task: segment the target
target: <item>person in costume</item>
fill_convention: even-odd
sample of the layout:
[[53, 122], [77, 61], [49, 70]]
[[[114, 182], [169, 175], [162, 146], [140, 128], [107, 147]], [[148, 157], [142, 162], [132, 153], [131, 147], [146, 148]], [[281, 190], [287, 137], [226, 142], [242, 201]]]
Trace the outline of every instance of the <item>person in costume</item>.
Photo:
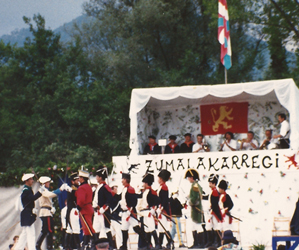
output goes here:
[[143, 153], [144, 155], [151, 154], [161, 154], [162, 150], [161, 152], [161, 148], [156, 142], [156, 137], [152, 135], [150, 135], [149, 137], [148, 135], [149, 142], [145, 147]]
[[83, 230], [83, 250], [87, 249], [90, 243], [92, 240], [91, 244], [93, 245], [96, 238], [95, 232], [92, 225], [92, 219], [94, 211], [92, 207], [92, 198], [93, 194], [91, 186], [88, 184], [89, 174], [87, 171], [83, 170], [79, 170], [78, 173], [80, 185], [75, 193], [76, 198], [77, 202], [77, 208], [79, 211], [79, 215], [81, 223]]
[[110, 228], [111, 218], [110, 207], [113, 200], [112, 192], [111, 188], [107, 185], [105, 181], [108, 176], [108, 172], [106, 167], [100, 166], [96, 172], [96, 178], [99, 185], [96, 190], [93, 201], [93, 207], [95, 211], [94, 216], [93, 226], [96, 233], [96, 238], [109, 238], [110, 246], [112, 250], [113, 243], [112, 236]]
[[170, 142], [166, 145], [165, 150], [165, 154], [175, 153], [179, 153], [180, 152], [180, 148], [178, 144], [176, 142], [177, 137], [175, 135], [171, 135], [170, 134], [169, 139]]
[[129, 227], [132, 226], [134, 231], [141, 237], [145, 238], [144, 233], [138, 224], [137, 212], [136, 211], [137, 200], [137, 196], [133, 187], [131, 186], [130, 185], [131, 177], [129, 173], [122, 173], [122, 183], [124, 187], [121, 194], [121, 199], [120, 204], [122, 211], [121, 225], [122, 235], [122, 245], [119, 250], [127, 250], [127, 243], [129, 235], [128, 234]]
[[172, 249], [174, 248], [173, 239], [171, 238], [170, 229], [170, 224], [171, 222], [167, 219], [171, 218], [171, 216], [169, 204], [169, 192], [166, 183], [170, 178], [171, 173], [168, 170], [162, 169], [158, 175], [158, 182], [160, 186], [159, 187], [157, 193], [160, 199], [160, 204], [157, 210], [158, 219], [159, 221], [158, 225], [159, 239], [159, 246], [162, 247], [162, 246], [164, 235], [166, 236], [168, 242], [166, 246], [167, 249]]
[[210, 150], [210, 149], [206, 143], [205, 143], [204, 139], [204, 135], [202, 134], [198, 134], [197, 137], [197, 143], [194, 144], [192, 150], [192, 152], [196, 153], [199, 152], [209, 152]]
[[191, 208], [191, 220], [187, 220], [192, 223], [191, 227], [194, 240], [193, 246], [189, 247], [190, 248], [204, 248], [204, 234], [202, 225], [203, 219], [202, 198], [203, 193], [202, 188], [199, 184], [198, 182], [199, 180], [199, 176], [198, 172], [194, 169], [188, 169], [185, 174], [185, 176], [191, 184], [191, 187], [189, 195], [189, 204]]
[[155, 230], [155, 220], [156, 210], [159, 204], [160, 204], [160, 200], [158, 196], [157, 197], [157, 192], [152, 189], [151, 187], [154, 181], [154, 177], [152, 174], [148, 173], [142, 179], [144, 191], [143, 191], [140, 203], [141, 207], [141, 214], [143, 215], [145, 227], [144, 228], [146, 234], [147, 242], [151, 243], [151, 237], [153, 236], [155, 243], [155, 248], [153, 249], [158, 249], [160, 248], [158, 239], [157, 234]]
[[187, 133], [184, 135], [185, 139], [184, 143], [181, 144], [180, 148], [180, 152], [183, 153], [188, 153], [192, 152], [192, 148], [195, 143], [191, 140], [191, 134], [189, 133]]
[[35, 230], [34, 223], [36, 219], [36, 215], [37, 211], [36, 210], [34, 201], [41, 197], [43, 192], [45, 191], [45, 187], [40, 187], [39, 191], [35, 195], [32, 190], [32, 186], [34, 182], [33, 178], [35, 174], [24, 174], [21, 179], [24, 183], [24, 186], [22, 190], [22, 193], [18, 201], [18, 205], [17, 209], [21, 211], [20, 216], [20, 222], [22, 230], [21, 235], [20, 233], [19, 239], [15, 247], [16, 250], [24, 250], [27, 242], [28, 250], [35, 250]]
[[178, 190], [175, 192], [173, 192], [170, 198], [170, 205], [173, 219], [176, 224], [172, 224], [171, 232], [171, 236], [173, 240], [175, 236], [175, 234], [177, 234], [179, 242], [179, 247], [183, 248], [185, 246], [183, 242], [182, 232], [181, 228], [181, 224], [182, 210], [184, 207], [181, 203], [179, 199], [178, 198], [179, 192]]
[[80, 246], [80, 231], [79, 212], [77, 208], [76, 201], [76, 191], [78, 190], [79, 184], [79, 179], [78, 174], [77, 172], [70, 174], [71, 186], [72, 187], [66, 187], [65, 190], [68, 191], [67, 197], [67, 201], [66, 222], [66, 234], [65, 241], [66, 245], [68, 248], [67, 249], [71, 247], [71, 242], [74, 242], [75, 245], [78, 250]]
[[[221, 228], [221, 223], [223, 220], [219, 205], [219, 199], [220, 195], [218, 191], [217, 190], [216, 186], [218, 182], [219, 176], [215, 174], [211, 174], [208, 179], [209, 185], [211, 189], [210, 200], [210, 210], [209, 214], [207, 218], [208, 218], [206, 225], [207, 235], [208, 241], [205, 247], [209, 247], [213, 245], [214, 247], [219, 247], [221, 243], [221, 236], [220, 232]], [[213, 244], [213, 239], [215, 236], [215, 243]]]
[[230, 215], [230, 211], [233, 207], [233, 203], [230, 196], [226, 193], [228, 186], [227, 182], [223, 180], [221, 180], [218, 186], [218, 188], [220, 195], [219, 202], [220, 200], [220, 207], [223, 219], [222, 226], [222, 231], [224, 231], [230, 229], [232, 222], [232, 218]]
[[39, 199], [40, 209], [39, 216], [42, 221], [42, 229], [40, 234], [36, 243], [36, 249], [39, 250], [41, 249], [42, 242], [46, 237], [47, 245], [47, 249], [50, 250], [54, 249], [53, 247], [53, 243], [54, 223], [53, 216], [56, 211], [56, 210], [52, 203], [52, 198], [56, 197], [63, 191], [65, 186], [64, 184], [59, 188], [53, 191], [54, 192], [49, 191], [51, 180], [51, 178], [46, 176], [41, 176], [39, 179], [40, 184], [45, 187], [45, 190], [42, 195]]

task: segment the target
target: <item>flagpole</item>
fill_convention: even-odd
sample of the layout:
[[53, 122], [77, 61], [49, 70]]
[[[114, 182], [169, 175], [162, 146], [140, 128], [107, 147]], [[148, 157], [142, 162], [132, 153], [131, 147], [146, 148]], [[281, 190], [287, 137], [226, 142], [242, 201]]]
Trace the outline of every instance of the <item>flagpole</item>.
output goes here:
[[224, 66], [225, 78], [225, 84], [227, 84], [227, 70]]

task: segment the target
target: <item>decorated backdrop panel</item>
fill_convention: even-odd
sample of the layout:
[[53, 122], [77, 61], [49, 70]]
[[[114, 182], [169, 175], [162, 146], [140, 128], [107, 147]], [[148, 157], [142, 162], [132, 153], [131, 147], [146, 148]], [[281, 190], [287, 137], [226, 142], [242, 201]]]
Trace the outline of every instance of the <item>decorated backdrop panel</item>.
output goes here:
[[[155, 135], [159, 139], [168, 139], [169, 135], [176, 135], [178, 144], [184, 143], [184, 134], [188, 132], [192, 134], [192, 138], [196, 143], [196, 135], [202, 132], [201, 129], [201, 124], [205, 117], [201, 117], [199, 105], [189, 105], [181, 107], [167, 107], [152, 108], [146, 107], [138, 113], [138, 135], [139, 151], [142, 155], [144, 146], [148, 143], [148, 135]], [[273, 127], [273, 134], [279, 133], [278, 118], [277, 120], [278, 114], [282, 112], [287, 114], [287, 111], [277, 102], [259, 102], [249, 103], [248, 112], [248, 130], [251, 130], [255, 132], [255, 138], [261, 143], [264, 139], [265, 128]], [[217, 151], [223, 141], [223, 135], [215, 135], [211, 136], [206, 136], [206, 139], [211, 148], [211, 151]], [[246, 137], [246, 134], [235, 134], [236, 139], [241, 139]]]

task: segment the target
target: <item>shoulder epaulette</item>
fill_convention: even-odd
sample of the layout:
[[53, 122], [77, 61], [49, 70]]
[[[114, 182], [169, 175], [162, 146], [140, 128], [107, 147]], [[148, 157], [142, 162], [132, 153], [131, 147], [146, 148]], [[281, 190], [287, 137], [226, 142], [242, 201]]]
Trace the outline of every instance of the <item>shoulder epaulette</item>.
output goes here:
[[198, 183], [195, 183], [192, 188], [194, 190], [192, 191], [199, 192], [199, 187]]
[[106, 184], [104, 186], [108, 192], [112, 193], [112, 189]]
[[79, 189], [77, 187], [73, 185], [71, 188], [73, 189], [71, 190], [77, 191]]

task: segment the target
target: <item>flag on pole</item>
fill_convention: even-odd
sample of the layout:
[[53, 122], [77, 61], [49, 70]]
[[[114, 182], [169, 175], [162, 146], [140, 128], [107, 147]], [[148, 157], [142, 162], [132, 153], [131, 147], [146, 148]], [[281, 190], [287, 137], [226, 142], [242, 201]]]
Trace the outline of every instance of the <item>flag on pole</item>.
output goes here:
[[224, 66], [227, 70], [232, 66], [231, 56], [232, 54], [230, 38], [229, 21], [227, 2], [226, 0], [218, 0], [218, 40], [221, 45], [221, 61]]

